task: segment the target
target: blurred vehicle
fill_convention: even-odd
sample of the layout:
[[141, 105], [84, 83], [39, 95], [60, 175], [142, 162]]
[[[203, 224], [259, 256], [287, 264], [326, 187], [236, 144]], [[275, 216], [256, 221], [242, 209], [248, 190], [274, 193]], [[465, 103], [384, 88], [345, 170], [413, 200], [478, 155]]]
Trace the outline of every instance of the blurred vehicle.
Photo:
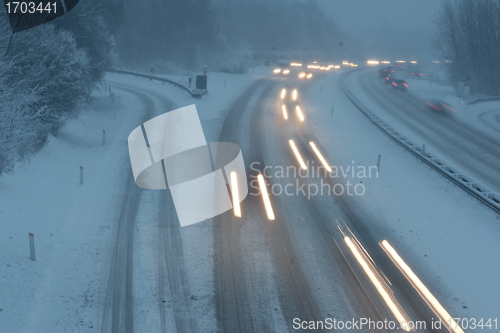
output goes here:
[[379, 70], [379, 77], [383, 78], [387, 77], [390, 73], [390, 72], [387, 68], [383, 68]]
[[314, 76], [313, 75], [312, 73], [302, 72], [297, 76], [301, 79], [310, 79]]
[[427, 107], [432, 110], [437, 110], [442, 112], [445, 111], [449, 111], [456, 112], [449, 104], [444, 101], [440, 99], [431, 98], [426, 101], [426, 103]]
[[425, 75], [419, 71], [411, 71], [410, 74], [411, 77], [416, 78], [421, 78]]
[[388, 66], [388, 67], [381, 68], [379, 71], [379, 77], [383, 77], [384, 78], [388, 76], [395, 71], [391, 68], [393, 67]]
[[274, 73], [277, 74], [282, 74], [286, 75], [290, 73], [290, 62], [289, 62], [285, 60], [281, 60], [279, 61], [278, 61], [274, 70]]
[[392, 79], [391, 82], [393, 89], [401, 90], [405, 90], [409, 87], [405, 80], [399, 79]]

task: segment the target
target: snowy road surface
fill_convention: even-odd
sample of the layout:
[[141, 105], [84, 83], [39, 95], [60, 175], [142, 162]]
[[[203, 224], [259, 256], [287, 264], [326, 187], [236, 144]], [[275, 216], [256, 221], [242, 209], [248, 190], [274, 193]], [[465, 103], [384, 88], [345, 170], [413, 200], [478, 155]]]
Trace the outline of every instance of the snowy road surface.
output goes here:
[[[104, 122], [98, 117], [83, 127], [77, 122], [50, 143], [46, 153], [18, 172], [29, 179], [49, 179], [54, 169], [81, 154], [84, 141], [90, 171], [83, 186], [60, 180], [59, 186], [73, 196], [50, 191], [47, 200], [62, 202], [63, 220], [32, 199], [45, 221], [64, 221], [62, 233], [59, 223], [29, 224], [35, 234], [48, 233], [57, 240], [48, 248], [46, 235], [39, 238], [42, 247], [36, 267], [21, 258], [12, 266], [0, 267], [1, 276], [24, 276], [26, 288], [21, 289], [10, 279], [4, 280], [17, 292], [0, 295], [7, 305], [5, 313], [21, 313], [19, 306], [24, 306], [29, 315], [24, 325], [15, 315], [4, 325], [12, 332], [31, 332], [38, 327], [44, 331], [133, 332], [289, 332], [300, 326], [330, 318], [345, 323], [356, 319], [425, 321], [427, 328], [421, 332], [446, 332], [450, 330], [430, 328], [435, 314], [382, 247], [382, 240], [388, 240], [447, 310], [460, 317], [495, 316], [499, 304], [487, 300], [500, 297], [495, 277], [500, 273], [482, 254], [498, 259], [500, 234], [491, 211], [413, 158], [374, 127], [344, 96], [338, 84], [339, 74], [303, 81], [266, 75], [248, 77], [212, 74], [212, 92], [196, 102], [208, 141], [229, 141], [240, 145], [245, 160], [250, 193], [241, 206], [242, 218], [235, 217], [233, 211], [185, 228], [180, 227], [169, 192], [140, 190], [134, 183], [126, 155], [126, 136], [135, 127], [154, 116], [194, 102], [188, 95], [156, 82], [112, 74], [106, 78], [120, 101], [128, 104], [113, 121], [110, 112], [98, 116], [108, 118], [108, 128], [121, 128], [106, 148], [95, 142], [88, 129]], [[458, 139], [462, 130], [471, 132], [472, 142], [457, 143], [473, 159], [481, 148], [486, 169], [494, 165], [496, 157], [483, 142], [489, 136], [462, 122], [450, 123], [450, 119], [419, 108], [417, 96], [398, 94], [361, 72], [351, 78], [357, 94], [380, 108], [389, 121], [409, 122], [406, 118], [415, 117], [407, 133], [420, 140], [426, 136], [429, 149], [440, 148], [452, 158], [447, 139]], [[349, 173], [331, 178], [322, 173], [297, 173], [303, 160], [311, 172], [317, 171], [323, 159], [333, 167], [372, 168], [381, 152], [383, 156], [380, 175], [365, 178]], [[348, 181], [353, 185], [364, 185], [364, 195], [313, 194], [314, 189], [344, 187]], [[0, 211], [21, 227], [20, 218], [31, 221], [33, 207], [2, 206]], [[275, 219], [270, 220], [255, 180], [259, 173], [263, 173]], [[20, 227], [10, 232], [12, 245], [26, 230]], [[2, 198], [6, 202], [27, 196], [21, 191]], [[22, 189], [10, 175], [2, 186]], [[391, 328], [365, 329], [356, 332], [399, 332]], [[33, 171], [40, 163], [49, 165], [39, 175]], [[14, 300], [27, 289], [26, 295], [17, 306]], [[34, 304], [26, 301], [33, 292], [38, 295]], [[58, 304], [59, 312], [47, 307], [48, 302]], [[15, 257], [9, 246], [4, 256]], [[72, 180], [73, 172], [59, 173]], [[399, 113], [409, 112], [403, 120]], [[287, 96], [279, 97], [284, 88]], [[295, 153], [289, 141], [294, 141]], [[297, 98], [291, 96], [296, 88]]]
[[[381, 230], [374, 229], [369, 223], [372, 213], [358, 206], [356, 197], [345, 195], [330, 195], [309, 197], [300, 193], [270, 196], [276, 219], [268, 220], [260, 197], [251, 185], [249, 195], [242, 205], [243, 218], [236, 218], [231, 210], [213, 219], [213, 268], [214, 276], [213, 303], [217, 330], [228, 332], [289, 331], [296, 321], [320, 321], [330, 317], [346, 323], [353, 318], [367, 318], [382, 322], [386, 318], [411, 321], [425, 321], [427, 328], [416, 331], [440, 332], [445, 330], [430, 328], [435, 315], [378, 244], [384, 239]], [[342, 185], [343, 178], [333, 179], [323, 176], [302, 177], [295, 175], [280, 177], [267, 173], [280, 167], [301, 167], [287, 142], [293, 139], [303, 161], [319, 166], [321, 161], [308, 144], [314, 142], [319, 151], [328, 151], [315, 136], [309, 125], [307, 103], [301, 103], [301, 94], [310, 87], [306, 84], [275, 78], [262, 78], [245, 90], [230, 109], [220, 132], [219, 141], [235, 142], [242, 147], [250, 185], [259, 173], [264, 173], [270, 191], [277, 186], [283, 188], [295, 181], [298, 186]], [[184, 258], [183, 239], [168, 192], [162, 192], [158, 203], [158, 281], [161, 331], [193, 332], [200, 331], [190, 297], [190, 285]], [[123, 278], [123, 265], [115, 265], [112, 269], [108, 291], [121, 290], [113, 299], [113, 316], [111, 331], [141, 331], [128, 316], [120, 316], [121, 309], [131, 308], [133, 300], [124, 304], [130, 291], [130, 282]], [[162, 110], [173, 109], [172, 104], [159, 94], [145, 90], [140, 93], [129, 88], [129, 92], [140, 95], [149, 113], [157, 114], [151, 97], [164, 103]], [[365, 253], [368, 268], [360, 264], [358, 255], [350, 246], [352, 239], [361, 253]], [[126, 251], [120, 251], [121, 261], [132, 264]], [[288, 112], [288, 120], [282, 117], [283, 105]], [[286, 88], [288, 96], [280, 99], [281, 90]], [[301, 106], [305, 121], [299, 115], [296, 106]], [[108, 331], [106, 313], [102, 331]], [[290, 94], [295, 88], [299, 97], [293, 99]], [[383, 328], [378, 332], [393, 332], [395, 329]], [[132, 240], [133, 228], [128, 236]], [[373, 331], [366, 328], [359, 331]]]
[[[378, 245], [377, 235], [372, 234], [366, 222], [370, 220], [368, 215], [356, 210], [355, 201], [333, 196], [318, 197], [308, 200], [306, 196], [271, 196], [276, 217], [275, 221], [267, 219], [260, 197], [250, 195], [242, 205], [243, 219], [235, 218], [230, 211], [214, 219], [214, 261], [216, 302], [218, 328], [225, 332], [243, 331], [248, 332], [279, 331], [290, 331], [294, 319], [314, 321], [330, 317], [345, 321], [355, 318], [371, 318], [376, 321], [391, 318], [391, 314], [370, 281], [358, 268], [355, 260], [346, 247], [343, 236], [337, 228], [337, 221], [345, 221], [357, 239], [365, 241], [370, 254], [393, 284], [393, 291], [412, 320], [430, 320], [432, 315], [423, 302], [395, 269]], [[257, 82], [237, 100], [225, 121], [219, 140], [238, 143], [242, 147], [249, 172], [249, 182], [266, 167], [298, 166], [288, 147], [288, 140], [292, 138], [298, 142], [299, 150], [306, 151], [309, 141], [316, 141], [307, 126], [301, 123], [292, 110], [297, 103], [287, 98], [283, 102], [290, 111], [289, 121], [285, 121], [281, 116], [282, 102], [278, 97], [282, 88], [286, 88], [289, 94], [294, 87], [300, 90], [301, 84], [274, 79]], [[268, 179], [270, 185], [281, 182], [284, 187], [290, 179]], [[304, 158], [318, 163], [317, 157], [308, 153]], [[301, 179], [300, 183], [319, 182], [320, 179]]]
[[454, 166], [466, 175], [483, 184], [495, 192], [500, 194], [500, 139], [477, 128], [450, 110], [438, 111], [426, 105], [426, 100], [412, 92], [411, 88], [407, 91], [396, 91], [385, 85], [373, 70], [364, 70], [351, 73], [347, 76], [348, 82], [363, 100], [369, 99], [377, 105], [376, 111], [379, 116], [397, 129], [403, 128], [413, 141], [418, 144], [425, 144], [427, 150], [435, 153], [448, 164]]

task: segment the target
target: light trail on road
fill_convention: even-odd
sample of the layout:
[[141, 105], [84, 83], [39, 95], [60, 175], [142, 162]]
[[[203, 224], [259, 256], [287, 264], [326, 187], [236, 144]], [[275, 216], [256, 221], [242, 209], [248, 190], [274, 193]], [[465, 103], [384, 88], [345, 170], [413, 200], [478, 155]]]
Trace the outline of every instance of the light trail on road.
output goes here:
[[258, 176], [258, 180], [261, 193], [266, 211], [269, 220], [275, 220], [275, 217], [273, 209], [270, 200], [266, 185], [263, 177], [261, 173]]
[[288, 114], [287, 110], [286, 105], [283, 104], [282, 107], [283, 116], [285, 120], [288, 120]]
[[234, 215], [238, 217], [241, 217], [241, 210], [239, 196], [236, 172], [232, 171], [230, 176], [231, 178], [231, 190], [233, 202]]
[[307, 167], [295, 144], [293, 140], [289, 140], [289, 145], [290, 143], [291, 148], [295, 155], [302, 169], [306, 170], [307, 168]]
[[299, 118], [302, 122], [305, 120], [303, 112], [300, 106], [296, 106], [296, 111]]
[[435, 297], [421, 281], [418, 277], [404, 261], [395, 250], [388, 242], [387, 240], [383, 240], [380, 244], [385, 251], [422, 297], [431, 308], [435, 314], [441, 318], [444, 324], [451, 332], [458, 333], [465, 333], [444, 308]]
[[[403, 314], [402, 309], [400, 305], [395, 303], [395, 300], [389, 294], [376, 275], [373, 269], [367, 260], [363, 257], [362, 253], [354, 243], [349, 236], [344, 236], [344, 240], [356, 259], [363, 269], [370, 280], [384, 300], [393, 314], [394, 314], [396, 318], [399, 323], [406, 323], [410, 322], [407, 315]], [[402, 327], [406, 331], [410, 330], [406, 327]]]
[[326, 168], [328, 172], [332, 172], [332, 170], [328, 163], [326, 161], [323, 156], [319, 150], [316, 146], [314, 142], [311, 141], [310, 144], [312, 148], [325, 168]]

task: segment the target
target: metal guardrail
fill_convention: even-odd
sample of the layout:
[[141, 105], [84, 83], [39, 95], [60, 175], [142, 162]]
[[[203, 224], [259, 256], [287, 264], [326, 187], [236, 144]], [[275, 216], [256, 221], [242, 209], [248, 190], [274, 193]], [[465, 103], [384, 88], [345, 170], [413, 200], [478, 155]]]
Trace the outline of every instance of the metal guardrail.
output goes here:
[[473, 100], [466, 103], [466, 105], [471, 105], [484, 102], [500, 101], [500, 97], [487, 97], [485, 98], [478, 98]]
[[446, 164], [425, 150], [423, 146], [419, 146], [414, 143], [402, 135], [386, 123], [358, 99], [347, 86], [345, 79], [348, 74], [363, 69], [361, 68], [344, 73], [341, 78], [341, 87], [345, 94], [358, 109], [366, 116], [380, 129], [393, 140], [415, 156], [445, 177], [492, 209], [498, 214], [500, 214], [500, 196], [496, 193], [450, 166]]
[[188, 92], [192, 97], [197, 98], [201, 98], [201, 96], [207, 93], [207, 90], [192, 89], [172, 80], [137, 72], [129, 71], [114, 69], [116, 70], [109, 70], [109, 72], [117, 73], [119, 74], [134, 75], [132, 76], [147, 78], [151, 80], [156, 80], [164, 83], [168, 83], [171, 84]]

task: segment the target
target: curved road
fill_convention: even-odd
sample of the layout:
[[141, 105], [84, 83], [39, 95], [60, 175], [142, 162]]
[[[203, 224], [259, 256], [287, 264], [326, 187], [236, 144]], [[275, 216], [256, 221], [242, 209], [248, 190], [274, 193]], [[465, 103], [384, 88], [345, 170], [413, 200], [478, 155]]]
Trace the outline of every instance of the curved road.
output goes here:
[[[351, 238], [361, 252], [383, 288], [408, 319], [429, 322], [434, 316], [426, 304], [381, 248], [379, 243], [383, 238], [383, 230], [373, 230], [368, 222], [371, 212], [359, 211], [355, 199], [347, 196], [319, 196], [309, 199], [303, 195], [271, 195], [270, 199], [276, 216], [275, 220], [268, 220], [260, 194], [251, 182], [268, 167], [298, 167], [297, 159], [290, 150], [288, 140], [293, 139], [306, 161], [319, 163], [317, 156], [310, 150], [309, 141], [314, 141], [320, 150], [325, 151], [304, 122], [300, 122], [294, 110], [301, 100], [291, 100], [289, 93], [294, 88], [301, 92], [307, 87], [292, 79], [268, 78], [257, 81], [238, 98], [226, 117], [218, 141], [229, 141], [240, 145], [245, 159], [250, 193], [242, 204], [242, 218], [236, 218], [231, 210], [213, 219], [213, 269], [214, 287], [213, 304], [215, 308], [217, 332], [285, 332], [294, 331], [295, 320], [316, 322], [330, 318], [345, 322], [361, 318], [381, 321], [385, 319], [394, 320], [394, 316], [348, 246], [346, 238]], [[161, 331], [198, 332], [197, 320], [187, 301], [190, 295], [179, 224], [168, 190], [158, 195], [158, 273], [159, 288], [157, 301]], [[140, 190], [131, 179], [127, 186], [118, 223], [101, 332], [134, 332], [134, 317], [132, 291], [132, 246], [137, 215]], [[140, 99], [144, 107], [145, 120], [163, 112], [174, 109], [175, 105], [165, 97], [136, 87], [131, 87], [115, 82], [111, 85]], [[301, 178], [296, 176], [280, 177], [265, 174], [269, 192], [275, 186], [333, 183], [332, 179], [324, 177]], [[381, 329], [357, 330], [357, 332], [397, 332], [401, 330]], [[283, 103], [289, 111], [289, 119], [285, 121], [280, 112]], [[279, 96], [282, 88], [287, 88], [288, 96], [282, 101]], [[417, 331], [442, 332], [447, 330], [427, 329]]]
[[382, 80], [378, 78], [377, 73], [371, 70], [360, 71], [359, 76], [352, 73], [347, 76], [348, 80], [356, 80], [368, 97], [380, 107], [375, 112], [383, 119], [389, 123], [393, 123], [396, 130], [404, 129], [403, 133], [411, 133], [420, 140], [415, 143], [427, 144], [428, 150], [462, 172], [499, 194], [500, 191], [500, 139], [486, 133], [462, 120], [450, 111], [441, 112], [427, 106], [426, 101], [411, 91], [411, 81], [409, 91], [396, 91], [383, 84]]

